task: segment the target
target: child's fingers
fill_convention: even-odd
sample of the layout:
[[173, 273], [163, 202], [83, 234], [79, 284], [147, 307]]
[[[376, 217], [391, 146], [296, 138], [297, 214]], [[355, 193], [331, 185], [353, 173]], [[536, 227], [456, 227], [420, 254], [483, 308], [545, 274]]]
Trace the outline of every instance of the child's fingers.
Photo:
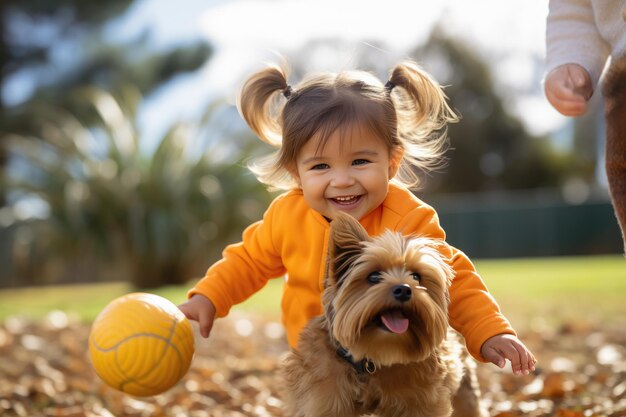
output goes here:
[[528, 367], [530, 371], [531, 372], [535, 371], [537, 361], [533, 354], [529, 351], [528, 352], [529, 361], [528, 363]]
[[481, 349], [481, 354], [485, 360], [493, 363], [501, 368], [505, 366], [507, 360], [511, 362], [511, 370], [516, 375], [526, 375], [535, 370], [535, 365], [536, 361], [533, 355], [519, 339], [512, 335], [497, 335], [487, 340], [483, 345]]
[[516, 355], [519, 361], [518, 366], [515, 367], [516, 373], [517, 375], [522, 374], [529, 374], [528, 364], [529, 360], [527, 353], [528, 353], [524, 346], [519, 343], [512, 342], [514, 348], [516, 352]]
[[511, 368], [514, 374], [518, 375], [524, 372], [523, 367], [525, 362], [527, 362], [525, 356], [523, 352], [518, 350], [516, 345], [512, 344], [508, 344], [502, 348], [504, 356], [511, 362]]
[[203, 314], [195, 309], [190, 307], [189, 303], [185, 303], [178, 306], [179, 310], [190, 320], [198, 322], [199, 326], [200, 333], [202, 337], [207, 338], [211, 330], [212, 324], [208, 318], [208, 314]]
[[499, 351], [490, 347], [485, 349], [482, 353], [484, 359], [488, 361], [501, 368], [505, 366], [506, 363], [505, 358]]
[[178, 307], [189, 320], [198, 321], [200, 333], [203, 338], [208, 337], [212, 328], [213, 322], [215, 315], [215, 308], [210, 300], [204, 296], [196, 294], [188, 301], [178, 306]]
[[511, 363], [511, 369], [515, 375], [528, 374], [530, 371], [528, 366], [529, 360], [527, 349], [519, 342], [512, 340], [508, 340], [508, 343], [500, 346], [499, 350], [504, 359], [508, 359]]
[[192, 311], [189, 309], [188, 304], [189, 303], [184, 303], [180, 305], [178, 305], [179, 310], [184, 314], [187, 319], [191, 320], [195, 320], [195, 318]]
[[520, 362], [519, 363], [518, 371], [517, 375], [522, 374], [526, 375], [530, 373], [529, 363], [530, 361], [527, 350], [522, 347], [524, 346], [516, 346], [519, 357]]
[[535, 366], [536, 360], [530, 351], [526, 348], [524, 344], [519, 341], [515, 341], [513, 344], [519, 356], [520, 360], [519, 367], [515, 367], [514, 372], [518, 370], [520, 374], [526, 375], [535, 370]]
[[200, 314], [198, 318], [199, 326], [200, 333], [203, 338], [208, 338], [210, 332], [212, 327], [212, 322], [211, 322], [206, 314]]

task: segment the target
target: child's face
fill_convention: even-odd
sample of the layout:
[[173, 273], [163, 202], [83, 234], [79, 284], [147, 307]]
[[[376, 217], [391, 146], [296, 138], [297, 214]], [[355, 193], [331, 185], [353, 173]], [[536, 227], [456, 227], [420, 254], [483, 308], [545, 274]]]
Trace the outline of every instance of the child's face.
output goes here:
[[354, 128], [346, 130], [342, 141], [340, 129], [331, 134], [323, 148], [319, 148], [319, 138], [314, 136], [301, 149], [296, 159], [296, 171], [294, 174], [303, 192], [305, 200], [309, 206], [327, 218], [333, 219], [337, 211], [344, 211], [359, 220], [380, 205], [386, 198], [389, 180], [395, 175], [396, 170], [387, 147], [383, 141], [367, 129]]

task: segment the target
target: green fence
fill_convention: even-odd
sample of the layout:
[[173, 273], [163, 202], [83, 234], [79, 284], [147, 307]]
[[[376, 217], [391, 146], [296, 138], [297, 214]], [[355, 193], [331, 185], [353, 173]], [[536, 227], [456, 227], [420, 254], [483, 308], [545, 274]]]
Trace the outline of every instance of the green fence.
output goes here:
[[[448, 242], [462, 250], [472, 258], [495, 258], [605, 254], [622, 253], [622, 239], [607, 195], [602, 195], [583, 204], [568, 204], [554, 190], [510, 193], [453, 195], [427, 199], [428, 203], [437, 209], [441, 223], [446, 231]], [[31, 277], [29, 271], [35, 258], [20, 256], [18, 263], [16, 255], [24, 251], [16, 251], [16, 226], [0, 228], [0, 287], [28, 284], [26, 277]]]
[[447, 234], [447, 240], [473, 258], [528, 257], [622, 253], [622, 238], [608, 196], [604, 198], [597, 198], [582, 204], [569, 204], [562, 199], [559, 194], [552, 192], [534, 192], [532, 193], [511, 193], [492, 195], [483, 195], [451, 196], [429, 201], [438, 211], [441, 223]]

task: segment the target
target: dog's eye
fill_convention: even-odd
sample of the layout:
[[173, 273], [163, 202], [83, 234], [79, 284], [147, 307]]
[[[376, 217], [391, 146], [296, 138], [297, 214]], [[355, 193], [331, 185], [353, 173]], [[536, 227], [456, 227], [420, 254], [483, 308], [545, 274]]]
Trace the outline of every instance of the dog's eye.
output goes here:
[[417, 281], [420, 281], [421, 279], [421, 277], [419, 273], [413, 272], [415, 273], [411, 273], [412, 278]]
[[381, 282], [382, 280], [382, 276], [380, 272], [376, 271], [369, 274], [367, 278], [367, 281], [373, 284], [376, 284]]

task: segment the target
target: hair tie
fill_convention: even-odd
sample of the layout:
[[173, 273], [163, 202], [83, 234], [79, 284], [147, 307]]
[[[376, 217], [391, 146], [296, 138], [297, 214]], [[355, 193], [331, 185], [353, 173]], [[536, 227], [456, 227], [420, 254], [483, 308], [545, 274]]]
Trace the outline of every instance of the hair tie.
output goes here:
[[391, 81], [387, 81], [387, 82], [384, 87], [389, 94], [396, 85]]
[[289, 99], [291, 96], [293, 91], [291, 86], [290, 85], [286, 85], [288, 86], [282, 90], [283, 94], [286, 99]]

